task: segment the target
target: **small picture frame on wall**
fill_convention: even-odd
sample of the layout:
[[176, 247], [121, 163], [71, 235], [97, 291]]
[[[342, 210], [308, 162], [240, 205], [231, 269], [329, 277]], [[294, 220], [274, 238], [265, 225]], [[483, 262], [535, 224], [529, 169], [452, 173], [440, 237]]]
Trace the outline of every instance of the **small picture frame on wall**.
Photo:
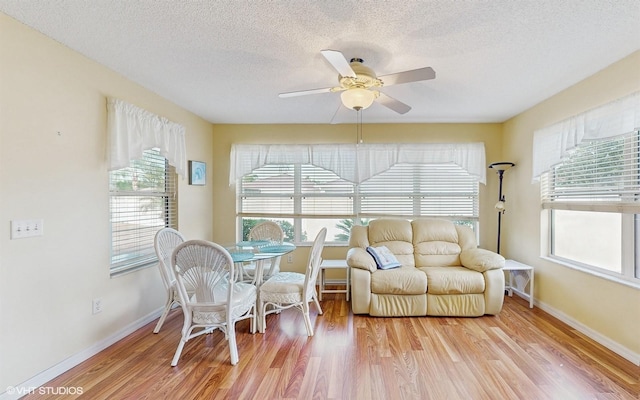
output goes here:
[[189, 185], [195, 185], [204, 186], [206, 183], [206, 163], [198, 161], [194, 161], [190, 160], [188, 164], [189, 170]]

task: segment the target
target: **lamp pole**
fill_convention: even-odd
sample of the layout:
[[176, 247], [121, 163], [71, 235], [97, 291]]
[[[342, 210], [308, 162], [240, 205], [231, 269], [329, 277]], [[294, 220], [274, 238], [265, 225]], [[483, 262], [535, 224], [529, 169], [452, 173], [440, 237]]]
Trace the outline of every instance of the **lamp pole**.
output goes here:
[[[498, 210], [498, 216], [497, 239], [497, 253], [500, 254], [501, 229], [501, 217], [504, 211], [505, 210]], [[498, 170], [499, 180], [499, 191], [498, 204], [505, 201], [503, 194], [502, 195], [503, 175], [505, 170]]]
[[498, 201], [495, 207], [498, 211], [497, 243], [496, 251], [499, 255], [500, 251], [501, 231], [501, 218], [504, 211], [505, 196], [503, 194], [503, 176], [505, 171], [512, 167], [516, 165], [511, 162], [497, 162], [489, 165], [488, 167], [496, 170], [498, 174], [499, 178], [499, 192]]

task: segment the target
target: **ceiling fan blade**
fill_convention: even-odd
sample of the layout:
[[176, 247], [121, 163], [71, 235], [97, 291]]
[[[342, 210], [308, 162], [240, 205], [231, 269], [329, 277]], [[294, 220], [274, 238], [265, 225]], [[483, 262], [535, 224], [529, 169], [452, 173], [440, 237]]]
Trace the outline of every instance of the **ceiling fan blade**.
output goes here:
[[313, 94], [332, 92], [332, 88], [321, 88], [319, 89], [315, 89], [299, 91], [282, 93], [279, 94], [279, 97], [282, 98], [294, 97], [299, 96]]
[[406, 104], [399, 101], [381, 92], [377, 98], [376, 101], [382, 105], [400, 114], [404, 114], [411, 110], [411, 107]]
[[341, 76], [346, 77], [355, 77], [356, 74], [351, 67], [348, 61], [340, 51], [332, 50], [322, 50], [321, 53], [327, 60], [338, 72]]
[[379, 75], [378, 79], [382, 80], [384, 86], [388, 86], [398, 84], [426, 80], [434, 79], [436, 75], [434, 70], [430, 67], [426, 67], [418, 69], [412, 70], [380, 76]]

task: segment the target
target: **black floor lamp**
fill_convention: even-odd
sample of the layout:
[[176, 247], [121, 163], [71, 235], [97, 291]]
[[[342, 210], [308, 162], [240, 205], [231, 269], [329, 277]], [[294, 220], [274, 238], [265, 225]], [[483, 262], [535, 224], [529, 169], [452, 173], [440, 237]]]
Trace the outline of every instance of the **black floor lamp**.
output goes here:
[[505, 210], [505, 197], [502, 192], [503, 175], [505, 171], [516, 165], [511, 162], [496, 162], [489, 165], [488, 167], [497, 171], [499, 178], [499, 194], [498, 201], [495, 206], [498, 212], [498, 221], [497, 244], [497, 248], [496, 252], [500, 253], [501, 224], [501, 217]]

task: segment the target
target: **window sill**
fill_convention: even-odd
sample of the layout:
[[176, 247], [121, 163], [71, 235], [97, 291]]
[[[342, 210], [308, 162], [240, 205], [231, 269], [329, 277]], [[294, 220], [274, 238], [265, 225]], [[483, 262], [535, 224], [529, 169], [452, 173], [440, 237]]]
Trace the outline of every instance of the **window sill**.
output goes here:
[[155, 262], [147, 263], [142, 264], [134, 267], [122, 268], [118, 270], [111, 270], [110, 274], [110, 278], [115, 278], [133, 273], [153, 266], [157, 263], [157, 259]]
[[627, 286], [636, 289], [640, 289], [640, 279], [631, 278], [627, 278], [622, 276], [615, 276], [608, 274], [600, 272], [571, 263], [566, 261], [551, 257], [547, 256], [541, 256], [540, 258], [546, 261], [565, 267], [585, 273], [613, 282]]

